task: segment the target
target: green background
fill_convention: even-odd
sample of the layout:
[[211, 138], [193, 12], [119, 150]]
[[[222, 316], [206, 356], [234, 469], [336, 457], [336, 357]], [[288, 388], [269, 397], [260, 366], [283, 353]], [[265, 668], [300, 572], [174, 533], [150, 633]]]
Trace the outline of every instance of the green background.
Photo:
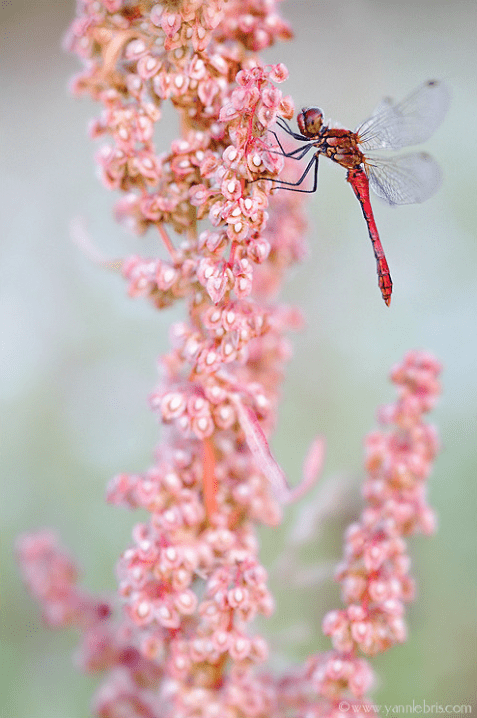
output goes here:
[[[289, 509], [283, 530], [262, 530], [263, 558], [278, 605], [274, 617], [260, 626], [271, 642], [276, 670], [330, 645], [319, 628], [325, 611], [340, 604], [338, 588], [329, 577], [341, 555], [343, 529], [359, 515], [364, 435], [374, 427], [376, 406], [395, 399], [386, 375], [409, 348], [428, 348], [443, 362], [443, 395], [431, 419], [438, 426], [443, 446], [430, 483], [430, 501], [440, 516], [437, 536], [410, 540], [418, 597], [408, 610], [409, 641], [372, 661], [380, 680], [373, 697], [380, 704], [475, 704], [476, 452], [477, 174], [476, 2], [293, 1], [280, 6], [296, 32], [295, 41], [268, 49], [266, 60], [287, 64], [291, 78], [281, 89], [294, 97], [297, 106], [319, 104], [327, 116], [352, 129], [368, 116], [382, 96], [402, 97], [426, 79], [443, 78], [454, 95], [447, 119], [426, 147], [440, 162], [445, 176], [443, 189], [424, 205], [393, 209], [375, 202], [376, 218], [396, 286], [389, 310], [379, 297], [371, 249], [360, 210], [339, 167], [321, 161], [318, 193], [309, 199], [309, 257], [290, 275], [283, 298], [304, 308], [307, 329], [293, 338], [294, 358], [289, 366], [273, 449], [293, 482], [297, 479], [307, 446], [317, 432], [327, 436], [327, 459], [322, 485], [323, 497], [335, 494], [309, 543], [292, 554], [291, 564], [309, 568], [318, 584], [301, 567], [294, 582], [281, 564], [287, 534], [302, 507]], [[166, 349], [168, 325], [181, 311], [154, 312], [145, 302], [128, 300], [122, 280], [91, 265], [69, 240], [70, 219], [82, 215], [95, 244], [109, 257], [158, 250], [153, 238], [138, 240], [123, 233], [111, 219], [114, 197], [97, 182], [93, 161], [94, 145], [87, 137], [86, 122], [99, 111], [91, 102], [68, 97], [66, 82], [79, 68], [78, 60], [63, 53], [59, 43], [74, 13], [73, 2], [2, 2], [2, 238], [1, 242], [2, 386], [2, 657], [0, 689], [5, 717], [58, 718], [86, 716], [97, 679], [78, 674], [74, 666], [75, 633], [45, 630], [35, 603], [26, 595], [13, 561], [13, 544], [17, 534], [44, 526], [55, 526], [84, 569], [84, 585], [95, 591], [115, 590], [114, 564], [139, 516], [104, 504], [104, 484], [118, 471], [140, 471], [149, 466], [159, 431], [146, 400], [157, 380], [156, 357]], [[158, 149], [166, 148], [171, 138], [167, 114], [157, 133]]]

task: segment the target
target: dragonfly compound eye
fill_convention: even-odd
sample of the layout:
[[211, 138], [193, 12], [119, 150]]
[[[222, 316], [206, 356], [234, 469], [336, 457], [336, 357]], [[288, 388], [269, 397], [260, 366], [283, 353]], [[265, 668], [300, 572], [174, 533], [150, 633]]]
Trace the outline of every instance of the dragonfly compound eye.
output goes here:
[[297, 118], [297, 123], [301, 133], [307, 137], [315, 137], [319, 132], [323, 122], [323, 114], [321, 109], [317, 107], [311, 107], [307, 108], [303, 108]]

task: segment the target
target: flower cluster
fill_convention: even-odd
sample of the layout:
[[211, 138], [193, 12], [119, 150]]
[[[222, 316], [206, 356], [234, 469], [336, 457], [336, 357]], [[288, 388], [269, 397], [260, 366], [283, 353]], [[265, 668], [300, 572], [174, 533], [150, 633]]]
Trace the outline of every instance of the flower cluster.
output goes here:
[[77, 588], [78, 574], [77, 567], [71, 558], [59, 549], [58, 540], [53, 532], [45, 530], [34, 535], [24, 535], [17, 540], [17, 552], [24, 580], [29, 590], [41, 604], [44, 611], [43, 616], [46, 623], [55, 628], [75, 625], [85, 628], [108, 618], [112, 612], [107, 601], [95, 598]]
[[[412, 594], [402, 536], [432, 524], [423, 496], [423, 483], [435, 450], [434, 435], [420, 421], [436, 394], [435, 363], [419, 354], [394, 373], [403, 390], [399, 403], [381, 414], [398, 425], [398, 431], [387, 437], [377, 433], [369, 441], [367, 507], [360, 524], [349, 532], [346, 563], [339, 573], [348, 610], [327, 615], [324, 631], [333, 636], [335, 651], [311, 658], [304, 667], [278, 680], [262, 667], [268, 655], [267, 643], [249, 626], [257, 615], [270, 616], [274, 606], [260, 558], [255, 523], [278, 524], [283, 504], [298, 497], [316, 480], [322, 464], [323, 443], [315, 439], [304, 465], [302, 483], [292, 491], [269, 449], [268, 438], [274, 427], [284, 368], [291, 352], [286, 333], [302, 325], [299, 311], [274, 302], [287, 269], [305, 254], [300, 194], [272, 192], [271, 178], [278, 176], [284, 161], [268, 130], [279, 116], [291, 118], [294, 103], [275, 86], [287, 77], [284, 65], [265, 66], [254, 53], [291, 33], [277, 14], [275, 0], [168, 0], [160, 4], [145, 0], [79, 0], [79, 15], [71, 27], [66, 45], [84, 59], [85, 69], [72, 85], [75, 93], [88, 93], [103, 105], [103, 113], [91, 126], [92, 138], [109, 138], [96, 155], [102, 183], [123, 193], [115, 208], [118, 219], [138, 234], [154, 228], [168, 256], [130, 256], [120, 263], [130, 296], [149, 299], [158, 310], [183, 299], [188, 316], [171, 327], [171, 350], [160, 359], [161, 381], [149, 400], [165, 431], [151, 467], [142, 473], [117, 475], [108, 486], [109, 503], [146, 510], [147, 518], [133, 528], [132, 541], [118, 562], [118, 600], [93, 599], [77, 588], [75, 570], [50, 533], [22, 538], [18, 547], [26, 581], [53, 625], [75, 625], [84, 634], [79, 658], [86, 669], [108, 673], [94, 704], [100, 718], [118, 715], [187, 718], [256, 718], [334, 715], [340, 694], [361, 700], [372, 682], [370, 670], [354, 649], [373, 654], [402, 638], [400, 606]], [[163, 102], [170, 102], [179, 116], [180, 135], [162, 155], [155, 149]]]
[[374, 676], [369, 664], [358, 654], [374, 655], [405, 639], [404, 604], [413, 598], [413, 584], [409, 574], [410, 563], [404, 537], [420, 532], [428, 534], [434, 530], [434, 517], [425, 500], [426, 484], [438, 447], [435, 429], [423, 422], [423, 415], [432, 409], [440, 392], [438, 377], [441, 367], [432, 356], [424, 352], [414, 351], [407, 354], [402, 362], [391, 371], [391, 378], [398, 388], [399, 396], [396, 402], [380, 409], [377, 416], [383, 425], [394, 424], [393, 430], [372, 432], [366, 439], [366, 467], [368, 475], [363, 488], [366, 505], [358, 522], [350, 526], [345, 537], [345, 557], [336, 574], [347, 609], [330, 611], [323, 619], [323, 632], [332, 638], [333, 650], [309, 657], [304, 666], [282, 679], [279, 685], [280, 702], [290, 710], [289, 714], [314, 718], [343, 715], [340, 706], [344, 700], [349, 711], [361, 717], [377, 712], [366, 695], [372, 687]]
[[[186, 0], [162, 5], [146, 2], [80, 0], [80, 16], [72, 23], [65, 46], [83, 57], [88, 67], [72, 84], [73, 92], [90, 94], [104, 105], [103, 115], [90, 126], [92, 137], [109, 136], [110, 142], [102, 146], [97, 155], [102, 180], [107, 187], [128, 193], [118, 202], [117, 215], [131, 228], [143, 233], [149, 226], [167, 222], [178, 233], [187, 232], [196, 221], [195, 206], [200, 217], [210, 210], [212, 224], [228, 230], [228, 236], [244, 245], [247, 238], [256, 239], [263, 225], [270, 185], [265, 191], [257, 185], [245, 185], [245, 181], [257, 177], [266, 164], [269, 174], [281, 165], [280, 155], [267, 153], [268, 142], [258, 139], [272, 123], [278, 110], [283, 116], [292, 117], [293, 105], [270, 81], [281, 82], [287, 77], [283, 65], [266, 68], [247, 50], [252, 45], [260, 49], [290, 35], [289, 27], [278, 17], [274, 1], [226, 2], [219, 0]], [[154, 126], [161, 118], [163, 101], [170, 101], [180, 114], [181, 138], [173, 142], [169, 152], [158, 156], [154, 143]], [[208, 239], [207, 248], [214, 253], [224, 251], [227, 241], [220, 237]], [[249, 255], [264, 259], [264, 247], [258, 245], [247, 250]], [[227, 120], [243, 118], [227, 126]], [[237, 76], [239, 86], [231, 85]]]
[[[218, 509], [210, 522], [201, 499], [201, 485], [208, 468], [210, 443], [204, 442], [204, 455], [195, 457], [187, 441], [178, 440], [158, 457], [155, 466], [143, 475], [120, 475], [110, 483], [108, 501], [150, 511], [150, 523], [137, 525], [133, 531], [134, 545], [124, 553], [119, 565], [119, 592], [126, 604], [126, 615], [115, 621], [111, 602], [93, 598], [76, 587], [77, 570], [49, 532], [20, 538], [17, 548], [26, 583], [42, 605], [46, 619], [54, 626], [76, 625], [84, 634], [79, 660], [86, 670], [110, 672], [95, 701], [98, 716], [114, 716], [119, 707], [129, 710], [128, 715], [250, 716], [329, 718], [341, 715], [339, 706], [343, 698], [360, 718], [376, 711], [366, 695], [374, 682], [370, 665], [356, 654], [358, 650], [373, 655], [404, 639], [403, 603], [413, 597], [404, 537], [417, 532], [430, 533], [435, 522], [425, 500], [425, 483], [438, 447], [434, 429], [424, 423], [421, 416], [432, 408], [439, 393], [439, 363], [425, 352], [410, 352], [390, 375], [399, 388], [398, 402], [379, 409], [380, 422], [395, 425], [391, 431], [374, 431], [366, 439], [368, 477], [363, 489], [367, 504], [359, 521], [346, 534], [345, 560], [337, 573], [348, 609], [330, 612], [324, 619], [323, 631], [332, 637], [334, 650], [310, 656], [305, 664], [278, 678], [263, 669], [259, 674], [252, 668], [267, 658], [267, 645], [261, 636], [251, 636], [244, 628], [259, 613], [266, 616], [273, 610], [273, 600], [266, 586], [266, 572], [259, 563], [252, 519], [265, 520], [274, 507], [258, 473], [247, 481], [240, 471], [253, 469], [245, 455], [225, 454], [230, 434], [217, 443], [223, 453], [215, 465]], [[229, 675], [224, 671], [232, 661]]]
[[383, 424], [396, 424], [396, 429], [390, 433], [376, 432], [369, 435], [366, 442], [368, 479], [362, 489], [368, 505], [359, 522], [349, 527], [346, 536], [346, 548], [344, 560], [337, 573], [337, 579], [341, 583], [343, 599], [348, 606], [345, 610], [331, 612], [324, 618], [324, 632], [331, 636], [336, 649], [346, 653], [358, 647], [366, 654], [373, 655], [405, 640], [404, 603], [413, 599], [414, 585], [409, 573], [410, 560], [406, 552], [404, 537], [419, 532], [431, 534], [435, 527], [434, 514], [425, 501], [426, 483], [438, 446], [435, 430], [422, 422], [422, 414], [432, 409], [439, 391], [437, 376], [441, 368], [434, 358], [421, 352], [412, 352], [392, 371], [392, 379], [400, 388], [400, 397], [397, 403], [383, 408], [378, 415]]

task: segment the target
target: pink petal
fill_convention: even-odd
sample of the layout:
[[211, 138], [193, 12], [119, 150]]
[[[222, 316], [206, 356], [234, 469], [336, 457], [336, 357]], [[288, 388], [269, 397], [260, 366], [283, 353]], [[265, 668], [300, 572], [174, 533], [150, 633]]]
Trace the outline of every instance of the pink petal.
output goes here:
[[267, 439], [261, 427], [255, 414], [250, 408], [243, 404], [237, 395], [231, 395], [231, 398], [236, 408], [239, 422], [244, 432], [248, 446], [259, 470], [264, 474], [271, 484], [277, 498], [282, 504], [289, 500], [290, 491], [287, 482], [285, 474], [271, 453]]

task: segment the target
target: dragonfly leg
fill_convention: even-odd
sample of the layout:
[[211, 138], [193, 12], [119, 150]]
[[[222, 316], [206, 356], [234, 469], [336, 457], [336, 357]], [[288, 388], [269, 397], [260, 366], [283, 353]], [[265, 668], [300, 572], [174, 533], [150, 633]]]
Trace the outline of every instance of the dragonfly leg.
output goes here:
[[[281, 151], [281, 155], [285, 157], [299, 160], [303, 158], [314, 145], [310, 144], [304, 147], [299, 147], [294, 150], [290, 152], [286, 152], [282, 145], [278, 136], [276, 132], [272, 130], [268, 130], [274, 135], [279, 146]], [[269, 150], [267, 151], [273, 152], [273, 150]]]
[[310, 138], [306, 137], [300, 133], [294, 132], [288, 123], [282, 118], [278, 116], [277, 123], [280, 128], [295, 139], [300, 140], [305, 140], [309, 141]]
[[[318, 178], [318, 161], [319, 155], [315, 154], [311, 159], [300, 178], [297, 182], [289, 182], [282, 180], [266, 177], [262, 177], [252, 181], [265, 180], [275, 181], [279, 186], [281, 188], [288, 190], [300, 192], [311, 193], [315, 192], [317, 188]], [[298, 189], [298, 186], [303, 182], [313, 165], [315, 165], [313, 187], [310, 189]]]

